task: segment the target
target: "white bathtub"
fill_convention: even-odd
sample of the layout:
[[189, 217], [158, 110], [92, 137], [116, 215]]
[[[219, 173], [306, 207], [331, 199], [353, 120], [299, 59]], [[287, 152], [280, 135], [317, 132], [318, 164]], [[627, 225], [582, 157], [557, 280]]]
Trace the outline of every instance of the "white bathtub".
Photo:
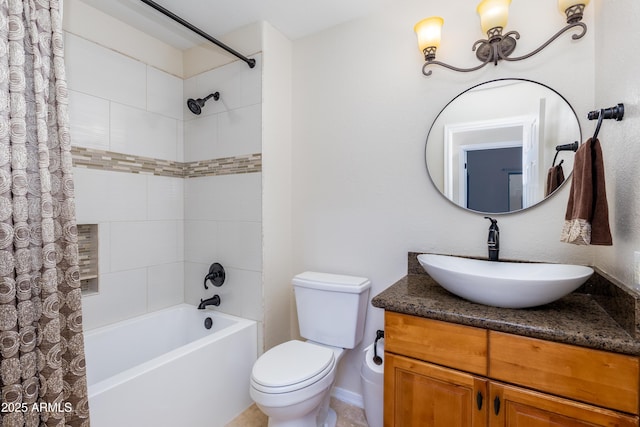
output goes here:
[[[253, 403], [248, 393], [250, 373], [257, 356], [257, 329], [256, 322], [184, 304], [159, 311], [85, 332], [85, 344], [89, 401], [92, 427], [161, 427], [165, 426], [212, 427], [223, 426]], [[213, 319], [213, 326], [207, 330], [204, 325], [206, 317]]]

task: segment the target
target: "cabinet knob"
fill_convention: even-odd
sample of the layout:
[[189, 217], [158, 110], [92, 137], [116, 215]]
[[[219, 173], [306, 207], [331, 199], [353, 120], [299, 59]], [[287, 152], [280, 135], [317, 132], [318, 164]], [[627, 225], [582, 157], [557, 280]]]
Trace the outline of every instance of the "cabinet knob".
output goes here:
[[478, 390], [476, 397], [476, 401], [478, 410], [482, 410], [483, 402], [483, 396], [481, 392], [479, 391]]

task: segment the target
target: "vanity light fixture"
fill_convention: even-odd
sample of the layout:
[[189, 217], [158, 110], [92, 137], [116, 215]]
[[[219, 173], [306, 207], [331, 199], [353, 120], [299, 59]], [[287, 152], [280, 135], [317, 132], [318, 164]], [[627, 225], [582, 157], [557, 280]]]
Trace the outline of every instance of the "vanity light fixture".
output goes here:
[[440, 44], [441, 29], [444, 21], [441, 17], [429, 17], [417, 23], [414, 28], [418, 39], [419, 49], [424, 55], [426, 61], [421, 72], [427, 76], [432, 75], [432, 70], [426, 70], [429, 65], [439, 65], [460, 72], [468, 72], [477, 70], [492, 62], [497, 65], [499, 60], [512, 61], [518, 61], [531, 57], [542, 50], [562, 34], [570, 29], [578, 27], [582, 30], [571, 37], [575, 40], [580, 39], [586, 34], [587, 26], [582, 22], [583, 12], [590, 0], [558, 0], [558, 7], [566, 16], [566, 25], [538, 48], [528, 54], [516, 57], [510, 57], [515, 48], [520, 35], [517, 31], [512, 31], [502, 34], [508, 19], [508, 11], [511, 0], [483, 0], [477, 7], [482, 29], [487, 35], [487, 39], [482, 39], [475, 42], [472, 48], [481, 64], [475, 67], [467, 68], [459, 68], [436, 60], [436, 51]]

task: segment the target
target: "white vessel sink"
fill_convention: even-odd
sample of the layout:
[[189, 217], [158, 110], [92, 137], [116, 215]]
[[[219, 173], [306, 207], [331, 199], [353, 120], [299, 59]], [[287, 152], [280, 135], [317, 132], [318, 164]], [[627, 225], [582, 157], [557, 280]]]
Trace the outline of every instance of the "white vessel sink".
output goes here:
[[552, 302], [572, 292], [584, 283], [593, 274], [593, 268], [577, 265], [537, 263], [498, 262], [432, 254], [420, 254], [417, 259], [428, 274], [445, 289], [458, 296], [473, 302], [502, 308], [521, 308], [538, 306]]

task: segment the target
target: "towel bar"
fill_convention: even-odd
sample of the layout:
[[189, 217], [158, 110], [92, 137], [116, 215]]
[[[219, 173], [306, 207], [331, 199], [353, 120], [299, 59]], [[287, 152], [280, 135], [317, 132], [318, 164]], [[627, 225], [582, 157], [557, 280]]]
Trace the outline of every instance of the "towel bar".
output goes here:
[[589, 112], [587, 116], [589, 120], [594, 120], [599, 119], [601, 111], [603, 114], [603, 119], [614, 119], [617, 121], [622, 121], [624, 114], [624, 104], [620, 103], [613, 107], [604, 109], [596, 110]]
[[[555, 166], [556, 161], [559, 153], [561, 151], [571, 151], [576, 152], [579, 146], [579, 142], [575, 140], [575, 142], [570, 144], [558, 145], [555, 147], [556, 153], [553, 160], [552, 167]], [[562, 164], [562, 160], [561, 159], [560, 165]]]
[[603, 119], [614, 119], [617, 121], [622, 121], [624, 114], [624, 104], [620, 103], [616, 105], [616, 106], [604, 109], [596, 110], [589, 112], [587, 116], [588, 120], [598, 120], [594, 134], [592, 140], [596, 139], [600, 129]]
[[561, 145], [557, 145], [554, 149], [558, 152], [561, 151], [577, 151], [580, 142], [576, 141], [574, 143]]

